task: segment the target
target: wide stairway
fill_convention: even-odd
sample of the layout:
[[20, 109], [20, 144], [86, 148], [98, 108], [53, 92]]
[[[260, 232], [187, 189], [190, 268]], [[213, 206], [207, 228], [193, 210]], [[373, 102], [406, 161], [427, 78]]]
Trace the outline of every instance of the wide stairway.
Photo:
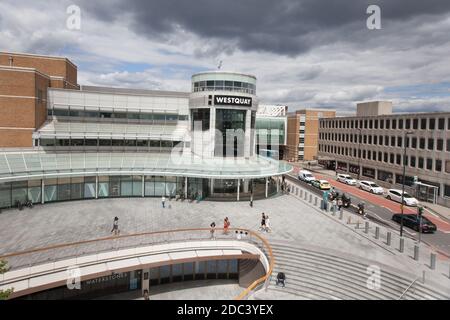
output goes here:
[[[395, 300], [399, 299], [415, 278], [411, 275], [401, 276], [395, 270], [381, 266], [381, 279], [380, 288], [376, 290], [367, 288], [367, 280], [369, 276], [367, 269], [370, 263], [352, 258], [343, 257], [338, 252], [324, 251], [301, 246], [292, 242], [271, 240], [271, 244], [275, 260], [275, 264], [270, 283], [267, 289], [258, 291], [250, 298], [259, 300], [272, 299], [332, 300], [379, 300], [384, 299]], [[437, 290], [421, 283], [421, 279], [418, 279], [403, 296], [402, 299], [411, 300], [450, 299], [450, 294], [445, 289]], [[275, 280], [278, 272], [284, 272], [286, 276], [286, 287], [275, 286]]]

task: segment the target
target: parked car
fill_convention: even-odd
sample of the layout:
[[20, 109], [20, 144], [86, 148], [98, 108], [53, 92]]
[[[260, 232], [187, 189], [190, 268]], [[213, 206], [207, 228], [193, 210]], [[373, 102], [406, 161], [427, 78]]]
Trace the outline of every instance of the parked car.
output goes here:
[[[401, 203], [402, 201], [402, 190], [393, 189], [389, 189], [386, 194], [385, 196], [387, 199], [395, 201]], [[403, 203], [408, 206], [417, 206], [420, 202], [415, 198], [410, 195], [406, 192], [404, 192], [403, 197]]]
[[382, 194], [384, 193], [384, 189], [380, 186], [373, 182], [369, 181], [360, 181], [359, 183], [359, 187], [362, 191], [363, 190], [376, 194]]
[[310, 183], [314, 180], [316, 180], [316, 179], [312, 174], [312, 173], [306, 170], [300, 170], [298, 176], [299, 180], [304, 181], [308, 183]]
[[354, 178], [347, 174], [338, 174], [336, 180], [338, 181], [346, 184], [355, 186], [357, 183], [357, 182]]
[[327, 190], [331, 189], [331, 186], [327, 180], [313, 180], [311, 183], [311, 185], [322, 190]]
[[[403, 217], [403, 222], [404, 226], [408, 227], [416, 231], [420, 231], [420, 223], [419, 216], [415, 214], [404, 214]], [[422, 216], [422, 233], [432, 233], [436, 231], [437, 229], [436, 225], [429, 220], [425, 217]], [[401, 214], [395, 214], [392, 216], [392, 220], [400, 224], [401, 222]]]

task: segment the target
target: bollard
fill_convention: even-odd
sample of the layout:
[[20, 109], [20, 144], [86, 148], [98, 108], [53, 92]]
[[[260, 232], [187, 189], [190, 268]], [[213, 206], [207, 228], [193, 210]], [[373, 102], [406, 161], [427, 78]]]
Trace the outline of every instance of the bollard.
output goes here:
[[351, 216], [349, 216], [347, 220], [347, 224], [351, 224], [352, 220], [351, 222]]
[[420, 246], [416, 245], [414, 247], [414, 260], [418, 261], [419, 259], [419, 247]]
[[376, 226], [375, 231], [375, 239], [379, 239], [380, 229], [378, 226]]
[[356, 224], [355, 228], [358, 229], [359, 229], [360, 220], [359, 222], [359, 219], [356, 223]]
[[296, 188], [296, 196], [300, 195], [299, 194], [299, 188]]
[[434, 270], [436, 267], [436, 255], [435, 253], [431, 253], [430, 260], [430, 269]]
[[299, 197], [301, 198], [303, 195], [303, 190], [300, 190], [300, 194]]
[[386, 243], [387, 246], [391, 246], [391, 236], [392, 236], [391, 232], [387, 232], [387, 236]]
[[305, 190], [304, 197], [305, 202], [307, 199], [308, 194]]
[[425, 284], [425, 270], [423, 270], [422, 277], [422, 284]]
[[400, 238], [399, 247], [399, 252], [403, 253], [404, 251], [404, 238]]
[[314, 199], [314, 206], [317, 206], [318, 202], [318, 198], [316, 196]]
[[343, 211], [340, 211], [339, 218], [339, 220], [342, 220], [343, 218]]
[[369, 222], [366, 221], [365, 224], [365, 229], [364, 231], [367, 235], [369, 231]]
[[309, 203], [312, 203], [312, 194], [310, 194], [309, 201]]

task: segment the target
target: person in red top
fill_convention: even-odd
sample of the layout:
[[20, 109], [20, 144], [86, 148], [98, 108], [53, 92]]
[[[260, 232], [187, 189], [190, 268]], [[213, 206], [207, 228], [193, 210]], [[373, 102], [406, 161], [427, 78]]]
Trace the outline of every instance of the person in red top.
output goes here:
[[230, 226], [231, 223], [230, 222], [227, 216], [224, 220], [224, 234], [228, 234], [228, 230]]

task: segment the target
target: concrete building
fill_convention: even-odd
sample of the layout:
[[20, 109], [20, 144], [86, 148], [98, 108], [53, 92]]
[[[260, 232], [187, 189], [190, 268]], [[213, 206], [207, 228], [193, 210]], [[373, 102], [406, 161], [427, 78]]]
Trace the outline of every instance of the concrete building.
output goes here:
[[0, 52], [0, 104], [2, 113], [0, 119], [0, 147], [32, 147], [32, 133], [41, 126], [46, 119], [47, 105], [47, 88], [57, 88], [78, 89], [77, 82], [77, 67], [66, 58], [34, 55], [17, 53], [10, 53]]
[[302, 109], [288, 115], [287, 136], [287, 143], [285, 159], [291, 161], [308, 161], [317, 160], [319, 126], [319, 119], [324, 118], [330, 118], [335, 117], [335, 110], [307, 109]]
[[[319, 151], [319, 158], [325, 161], [339, 172], [347, 172], [358, 178], [373, 180], [385, 187], [392, 187], [401, 188], [402, 183], [403, 160], [406, 164], [406, 174], [405, 178], [406, 190], [418, 197], [422, 201], [436, 202], [442, 205], [450, 206], [450, 112], [418, 113], [391, 113], [392, 104], [384, 102], [358, 104], [358, 114], [354, 117], [325, 118], [320, 120]], [[406, 158], [402, 158], [406, 147]]]
[[[76, 85], [76, 67], [64, 58], [3, 54], [22, 66], [3, 66], [2, 83], [18, 83], [6, 88], [7, 98], [0, 104], [6, 111], [0, 118], [9, 140], [2, 135], [3, 147], [16, 147], [0, 150], [0, 207], [11, 207], [30, 200], [34, 203], [113, 197], [131, 197], [164, 196], [202, 199], [211, 198], [227, 198], [237, 200], [264, 198], [278, 191], [277, 177], [292, 170], [292, 166], [256, 154], [256, 113], [259, 105], [256, 93], [256, 76], [222, 71], [203, 72], [192, 75], [192, 92], [176, 92], [84, 86]], [[21, 86], [18, 77], [26, 72], [31, 74], [25, 86]], [[31, 101], [23, 109], [22, 101]], [[52, 87], [52, 80], [61, 80]], [[26, 135], [21, 134], [25, 127]], [[50, 76], [42, 72], [55, 74]]]

